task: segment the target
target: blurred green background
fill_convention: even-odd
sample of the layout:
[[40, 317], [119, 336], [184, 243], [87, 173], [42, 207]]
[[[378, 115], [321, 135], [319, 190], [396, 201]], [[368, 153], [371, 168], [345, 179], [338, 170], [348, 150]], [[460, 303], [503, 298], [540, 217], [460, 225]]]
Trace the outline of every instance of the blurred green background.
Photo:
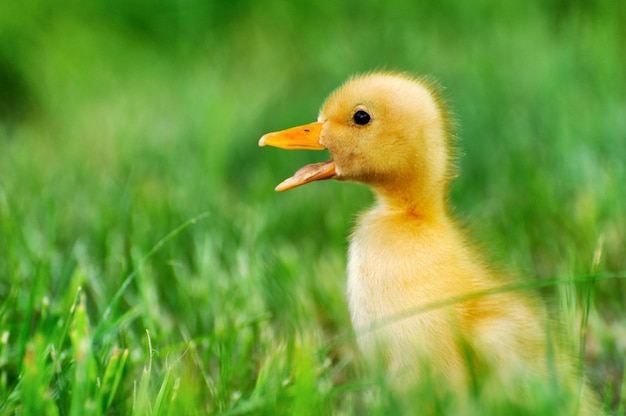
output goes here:
[[[49, 414], [247, 412], [351, 412], [345, 386], [355, 382], [349, 321], [343, 295], [346, 239], [356, 213], [373, 200], [364, 186], [326, 181], [277, 195], [272, 188], [302, 165], [327, 158], [320, 153], [257, 148], [260, 135], [314, 120], [323, 98], [352, 74], [374, 70], [398, 70], [431, 77], [440, 82], [457, 124], [460, 176], [454, 183], [451, 200], [457, 214], [500, 266], [530, 278], [597, 276], [626, 271], [626, 52], [626, 5], [615, 1], [386, 1], [334, 2], [163, 0], [159, 2], [23, 0], [0, 3], [0, 399], [2, 412], [29, 411]], [[596, 388], [613, 393], [608, 402], [618, 401], [626, 343], [624, 312], [625, 281], [616, 277], [562, 291], [561, 305], [593, 294], [586, 354]], [[192, 218], [198, 219], [169, 237], [151, 253], [158, 241]], [[565, 307], [567, 318], [579, 323], [577, 309]], [[122, 381], [104, 383], [108, 369]], [[123, 363], [114, 361], [121, 350], [128, 354]]]

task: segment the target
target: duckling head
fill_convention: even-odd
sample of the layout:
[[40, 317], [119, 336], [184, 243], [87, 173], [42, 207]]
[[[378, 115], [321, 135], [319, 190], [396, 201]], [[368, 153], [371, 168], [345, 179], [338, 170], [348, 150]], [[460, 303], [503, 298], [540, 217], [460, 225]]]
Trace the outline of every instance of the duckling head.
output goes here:
[[424, 82], [403, 74], [387, 73], [373, 73], [352, 78], [330, 95], [322, 106], [317, 122], [265, 135], [259, 140], [259, 146], [269, 145], [286, 149], [328, 149], [332, 157], [329, 161], [305, 166], [288, 179], [277, 186], [276, 190], [283, 191], [317, 180], [334, 178], [340, 180], [354, 181], [368, 184], [385, 203], [415, 206], [417, 201], [429, 200], [443, 202], [448, 169], [448, 145], [445, 115], [437, 98]]

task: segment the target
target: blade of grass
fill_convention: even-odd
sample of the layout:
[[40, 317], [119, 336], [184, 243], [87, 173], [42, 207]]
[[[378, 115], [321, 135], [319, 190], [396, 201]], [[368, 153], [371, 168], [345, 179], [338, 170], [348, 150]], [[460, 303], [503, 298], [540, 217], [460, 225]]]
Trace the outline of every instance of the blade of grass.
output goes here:
[[188, 220], [170, 232], [156, 243], [147, 254], [141, 258], [137, 266], [122, 283], [120, 287], [114, 295], [104, 312], [103, 316], [95, 330], [95, 336], [98, 337], [102, 335], [104, 322], [107, 322], [112, 310], [117, 304], [128, 287], [136, 277], [139, 271], [141, 266], [160, 250], [163, 246], [181, 233], [201, 220], [207, 218], [210, 214], [209, 212], [205, 212]]

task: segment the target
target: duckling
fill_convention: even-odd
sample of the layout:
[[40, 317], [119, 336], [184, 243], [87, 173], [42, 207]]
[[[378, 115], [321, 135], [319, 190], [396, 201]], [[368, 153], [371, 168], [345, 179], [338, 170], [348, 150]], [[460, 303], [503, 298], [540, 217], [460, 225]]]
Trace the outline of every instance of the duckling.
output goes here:
[[[316, 122], [264, 135], [258, 143], [286, 149], [328, 149], [333, 159], [304, 167], [276, 187], [276, 191], [286, 191], [313, 181], [332, 179], [365, 183], [377, 197], [375, 205], [359, 217], [350, 239], [347, 270], [347, 297], [351, 318], [363, 356], [373, 366], [382, 365], [396, 385], [403, 386], [427, 376], [444, 382], [461, 395], [475, 380], [477, 373], [489, 375], [493, 388], [504, 389], [525, 401], [524, 388], [539, 379], [548, 380], [556, 370], [571, 391], [583, 388], [579, 414], [599, 414], [599, 409], [591, 393], [578, 376], [572, 360], [556, 349], [547, 334], [545, 316], [537, 299], [529, 293], [501, 290], [512, 281], [493, 270], [469, 241], [450, 213], [447, 202], [448, 186], [453, 177], [451, 136], [447, 114], [441, 101], [428, 82], [400, 73], [372, 73], [354, 77], [330, 95], [322, 106]], [[575, 414], [578, 405], [573, 402], [564, 414]]]

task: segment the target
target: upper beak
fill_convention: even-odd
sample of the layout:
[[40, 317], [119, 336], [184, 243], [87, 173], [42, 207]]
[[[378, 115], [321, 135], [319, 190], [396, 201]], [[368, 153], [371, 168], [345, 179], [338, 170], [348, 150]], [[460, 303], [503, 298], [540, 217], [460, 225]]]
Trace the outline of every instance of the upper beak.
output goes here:
[[322, 127], [323, 123], [318, 122], [295, 127], [281, 131], [265, 134], [259, 141], [259, 146], [263, 146], [268, 145], [284, 149], [293, 150], [299, 149], [312, 150], [321, 150], [325, 148], [319, 142]]
[[[319, 143], [323, 123], [315, 122], [281, 131], [265, 134], [259, 141], [259, 146], [263, 146], [268, 145], [284, 149], [292, 150], [297, 149], [321, 150], [326, 148]], [[281, 191], [285, 191], [310, 182], [318, 180], [327, 179], [335, 177], [335, 165], [332, 159], [330, 161], [307, 165], [298, 170], [292, 177], [287, 179], [278, 185], [274, 190]]]

